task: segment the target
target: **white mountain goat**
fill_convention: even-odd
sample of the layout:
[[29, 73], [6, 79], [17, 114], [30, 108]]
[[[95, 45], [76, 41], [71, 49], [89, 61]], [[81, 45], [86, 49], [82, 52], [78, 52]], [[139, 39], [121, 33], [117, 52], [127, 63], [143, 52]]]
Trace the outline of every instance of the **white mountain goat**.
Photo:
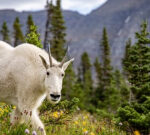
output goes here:
[[[62, 81], [65, 74], [65, 70], [66, 70], [68, 66], [74, 59], [72, 59], [66, 62], [66, 55], [62, 61], [63, 62], [58, 62], [52, 57], [49, 48], [49, 55], [43, 50], [33, 45], [25, 43], [14, 48], [8, 44], [0, 40], [0, 102], [4, 102], [15, 105], [16, 107], [11, 117], [12, 124], [20, 123], [30, 121], [36, 131], [40, 128], [43, 129], [43, 134], [46, 135], [43, 124], [39, 118], [37, 111], [38, 108], [41, 104], [43, 100], [47, 97], [50, 102], [55, 104], [59, 102], [61, 98]], [[27, 113], [30, 114], [31, 115], [27, 115]]]

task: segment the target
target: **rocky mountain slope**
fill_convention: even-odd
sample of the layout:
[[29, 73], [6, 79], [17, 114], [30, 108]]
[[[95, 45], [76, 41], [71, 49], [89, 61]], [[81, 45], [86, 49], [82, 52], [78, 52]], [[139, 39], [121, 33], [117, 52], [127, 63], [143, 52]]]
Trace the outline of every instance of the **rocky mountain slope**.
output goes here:
[[[100, 57], [100, 48], [99, 46], [103, 27], [106, 27], [108, 31], [110, 46], [111, 44], [111, 54], [112, 62], [113, 66], [117, 68], [121, 68], [121, 60], [123, 56], [124, 52], [125, 43], [130, 36], [135, 43], [134, 33], [139, 30], [141, 22], [146, 19], [150, 22], [150, 0], [108, 0], [104, 5], [85, 16], [80, 14], [76, 12], [68, 11], [63, 12], [66, 23], [67, 29], [67, 39], [72, 40], [71, 47], [71, 53], [76, 59], [75, 66], [79, 64], [80, 60], [80, 55], [86, 50], [90, 55], [91, 60], [94, 61], [95, 57]], [[39, 26], [39, 30], [41, 33], [41, 37], [43, 40], [45, 28], [46, 15], [46, 11], [28, 12], [17, 12], [13, 10], [0, 10], [0, 26], [3, 21], [8, 21], [7, 22], [12, 32], [12, 25], [15, 17], [18, 16], [21, 21], [23, 30], [25, 33], [26, 24], [25, 26], [27, 15], [32, 13], [35, 23]]]

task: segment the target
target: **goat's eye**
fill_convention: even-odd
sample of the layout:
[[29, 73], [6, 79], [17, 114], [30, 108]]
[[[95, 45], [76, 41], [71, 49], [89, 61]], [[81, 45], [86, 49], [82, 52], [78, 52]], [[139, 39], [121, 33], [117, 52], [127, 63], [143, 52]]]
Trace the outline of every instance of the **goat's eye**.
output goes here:
[[48, 71], [47, 73], [48, 77], [50, 73]]
[[62, 77], [64, 77], [64, 74], [61, 74]]

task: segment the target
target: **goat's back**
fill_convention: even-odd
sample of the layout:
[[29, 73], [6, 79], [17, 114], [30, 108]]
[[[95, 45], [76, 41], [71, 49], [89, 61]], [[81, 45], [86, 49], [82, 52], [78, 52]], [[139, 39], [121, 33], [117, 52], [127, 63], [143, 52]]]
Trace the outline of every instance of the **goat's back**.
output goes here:
[[12, 46], [7, 43], [3, 41], [0, 41], [0, 59], [1, 59], [6, 56], [9, 55], [10, 51], [11, 51], [15, 48], [12, 47], [10, 47]]

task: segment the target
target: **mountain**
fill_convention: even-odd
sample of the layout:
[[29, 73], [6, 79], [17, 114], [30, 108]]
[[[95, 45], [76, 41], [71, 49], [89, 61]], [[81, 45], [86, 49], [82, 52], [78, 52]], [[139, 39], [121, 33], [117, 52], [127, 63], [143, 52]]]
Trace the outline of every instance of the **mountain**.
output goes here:
[[[132, 38], [132, 41], [135, 42], [134, 33], [139, 30], [142, 21], [147, 19], [150, 23], [150, 0], [108, 0], [104, 5], [98, 8], [87, 15], [82, 15], [77, 12], [67, 11], [62, 11], [66, 22], [67, 30], [67, 39], [71, 41], [71, 55], [75, 57], [76, 61], [75, 62], [75, 66], [80, 64], [80, 57], [83, 52], [86, 51], [88, 52], [92, 61], [94, 61], [95, 57], [100, 57], [100, 43], [102, 32], [103, 27], [106, 27], [108, 32], [109, 40], [111, 47], [111, 53], [112, 65], [116, 68], [121, 68], [121, 60], [124, 54], [125, 42], [129, 39], [127, 38]], [[13, 10], [0, 10], [0, 25], [5, 21], [7, 21], [9, 28], [12, 32], [13, 21], [17, 15], [20, 19], [24, 33], [26, 29], [26, 21], [28, 14], [32, 14], [35, 22], [39, 27], [39, 30], [41, 34], [41, 37], [43, 40], [45, 28], [46, 15], [46, 11], [28, 12], [17, 12]]]

